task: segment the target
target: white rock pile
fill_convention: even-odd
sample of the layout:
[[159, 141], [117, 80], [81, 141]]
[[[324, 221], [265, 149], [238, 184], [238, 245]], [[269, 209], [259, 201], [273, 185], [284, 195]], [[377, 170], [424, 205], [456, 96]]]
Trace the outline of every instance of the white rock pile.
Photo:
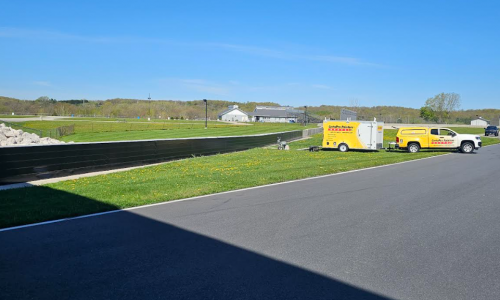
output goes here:
[[44, 145], [59, 144], [63, 144], [64, 142], [54, 139], [46, 137], [41, 139], [38, 135], [21, 131], [23, 130], [17, 130], [10, 127], [5, 126], [2, 122], [0, 125], [0, 147], [7, 146], [14, 146], [37, 145]]

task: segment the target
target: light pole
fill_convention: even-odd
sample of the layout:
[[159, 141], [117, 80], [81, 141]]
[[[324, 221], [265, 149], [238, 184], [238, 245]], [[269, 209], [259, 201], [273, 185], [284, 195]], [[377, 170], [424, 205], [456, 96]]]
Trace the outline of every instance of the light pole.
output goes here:
[[151, 119], [151, 101], [150, 92], [148, 96], [149, 104], [149, 116]]
[[304, 114], [304, 126], [308, 125], [307, 124], [307, 106], [304, 106], [305, 109]]
[[206, 112], [205, 116], [206, 114], [205, 119], [205, 129], [207, 129], [208, 113], [208, 104], [207, 99], [203, 99], [204, 104], [205, 103]]

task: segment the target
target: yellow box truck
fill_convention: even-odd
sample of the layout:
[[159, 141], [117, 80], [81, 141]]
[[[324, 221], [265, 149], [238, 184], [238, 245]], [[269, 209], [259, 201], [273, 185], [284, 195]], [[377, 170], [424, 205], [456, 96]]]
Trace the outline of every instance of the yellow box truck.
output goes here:
[[323, 124], [323, 128], [324, 136], [322, 146], [325, 149], [337, 149], [342, 152], [350, 151], [350, 149], [369, 150], [378, 150], [383, 148], [383, 129], [384, 123], [375, 121], [325, 121]]

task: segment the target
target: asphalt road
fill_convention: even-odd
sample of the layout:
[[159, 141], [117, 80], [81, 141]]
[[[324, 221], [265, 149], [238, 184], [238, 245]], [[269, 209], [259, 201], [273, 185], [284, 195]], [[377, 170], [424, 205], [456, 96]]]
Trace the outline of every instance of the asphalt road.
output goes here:
[[497, 177], [500, 172], [500, 146], [495, 145], [470, 155], [454, 153], [439, 157], [369, 170], [236, 192], [87, 218], [9, 231], [0, 232], [0, 299], [455, 299], [500, 299], [500, 200]]
[[13, 123], [18, 122], [38, 121], [42, 120], [47, 121], [52, 121], [67, 118], [69, 117], [53, 116], [43, 116], [41, 119], [40, 116], [34, 116], [34, 117], [14, 118], [1, 118], [0, 116], [0, 121], [9, 122]]

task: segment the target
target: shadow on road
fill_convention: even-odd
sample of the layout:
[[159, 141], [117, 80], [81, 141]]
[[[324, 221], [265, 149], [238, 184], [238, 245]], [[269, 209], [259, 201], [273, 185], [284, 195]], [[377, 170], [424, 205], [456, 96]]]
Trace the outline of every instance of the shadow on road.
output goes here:
[[[102, 216], [86, 218], [8, 231], [0, 232], [0, 299], [221, 299], [389, 299], [371, 292], [243, 248], [203, 235], [129, 212], [120, 212]], [[81, 198], [76, 201], [90, 206], [94, 200], [58, 191], [52, 191], [53, 201], [67, 201], [75, 197]], [[98, 207], [103, 204], [93, 203]]]
[[[34, 186], [28, 183], [20, 183], [19, 186], [25, 186], [25, 188], [13, 189], [4, 189], [0, 185], [0, 229], [3, 228], [35, 223], [50, 220], [60, 219], [94, 213], [110, 211], [118, 209], [115, 205], [51, 188], [46, 186]], [[70, 181], [66, 181], [69, 185], [76, 184]]]

